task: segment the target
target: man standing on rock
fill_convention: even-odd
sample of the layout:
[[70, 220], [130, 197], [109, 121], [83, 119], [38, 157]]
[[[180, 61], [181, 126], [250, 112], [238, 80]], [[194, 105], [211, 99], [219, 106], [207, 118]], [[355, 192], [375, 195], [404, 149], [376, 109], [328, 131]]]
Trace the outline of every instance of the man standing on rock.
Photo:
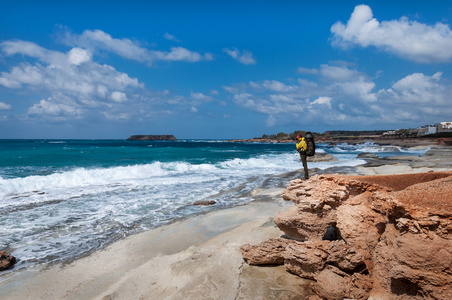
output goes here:
[[303, 165], [304, 171], [304, 179], [309, 179], [308, 169], [307, 162], [307, 154], [306, 156], [307, 145], [304, 137], [303, 137], [299, 134], [297, 137], [298, 142], [296, 142], [296, 146], [297, 150], [300, 155], [301, 160]]

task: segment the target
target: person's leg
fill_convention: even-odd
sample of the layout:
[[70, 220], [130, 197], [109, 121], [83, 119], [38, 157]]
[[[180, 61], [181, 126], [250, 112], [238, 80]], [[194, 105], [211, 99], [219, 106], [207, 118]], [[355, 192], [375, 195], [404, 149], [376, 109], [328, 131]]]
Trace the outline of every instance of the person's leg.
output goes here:
[[307, 162], [307, 156], [305, 155], [300, 155], [302, 162], [304, 170], [304, 178], [306, 179], [310, 178], [309, 177]]

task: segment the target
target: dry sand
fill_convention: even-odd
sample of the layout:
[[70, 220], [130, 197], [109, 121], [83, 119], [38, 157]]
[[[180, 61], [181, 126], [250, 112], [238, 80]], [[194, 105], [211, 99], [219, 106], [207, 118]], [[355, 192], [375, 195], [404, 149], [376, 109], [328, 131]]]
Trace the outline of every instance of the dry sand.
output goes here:
[[[303, 299], [310, 294], [310, 281], [297, 277], [286, 272], [284, 267], [255, 267], [246, 265], [238, 248], [245, 243], [256, 244], [270, 238], [282, 236], [282, 232], [275, 226], [272, 220], [273, 216], [290, 208], [294, 204], [284, 201], [280, 196], [282, 189], [269, 189], [255, 192], [260, 200], [241, 206], [217, 211], [191, 218], [126, 238], [111, 245], [107, 248], [65, 266], [57, 265], [45, 269], [21, 270], [4, 275], [0, 284], [0, 299], [193, 299]], [[358, 175], [384, 175], [427, 172], [446, 169], [451, 170], [451, 160], [448, 164], [434, 155], [421, 160], [391, 162], [390, 164], [371, 164], [367, 167], [358, 167], [353, 172]], [[428, 160], [438, 159], [434, 165], [428, 164]], [[451, 153], [450, 147], [447, 153]]]

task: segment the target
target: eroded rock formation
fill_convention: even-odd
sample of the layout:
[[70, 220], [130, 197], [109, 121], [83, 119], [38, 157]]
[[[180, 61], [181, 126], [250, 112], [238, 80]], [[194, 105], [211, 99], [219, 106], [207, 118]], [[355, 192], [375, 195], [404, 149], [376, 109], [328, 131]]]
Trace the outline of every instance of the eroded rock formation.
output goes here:
[[452, 172], [433, 172], [427, 173], [385, 176], [371, 176], [317, 175], [306, 181], [294, 180], [282, 194], [283, 199], [295, 202], [295, 206], [274, 218], [276, 225], [285, 233], [284, 237], [267, 241], [259, 245], [243, 245], [241, 250], [245, 260], [252, 264], [284, 264], [288, 271], [302, 277], [315, 280], [313, 288], [319, 297], [325, 299], [367, 299], [371, 296], [375, 299], [452, 299]]

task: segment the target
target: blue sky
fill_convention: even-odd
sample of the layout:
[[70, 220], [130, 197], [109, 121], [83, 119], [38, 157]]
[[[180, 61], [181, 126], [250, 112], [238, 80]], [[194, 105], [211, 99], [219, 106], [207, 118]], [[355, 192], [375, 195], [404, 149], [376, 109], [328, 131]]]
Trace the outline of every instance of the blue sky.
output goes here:
[[183, 1], [0, 1], [0, 138], [126, 138], [134, 134], [173, 134], [178, 138], [247, 138], [269, 134], [299, 130], [315, 131], [413, 128], [442, 121], [452, 121], [452, 30], [452, 1], [446, 1]]

